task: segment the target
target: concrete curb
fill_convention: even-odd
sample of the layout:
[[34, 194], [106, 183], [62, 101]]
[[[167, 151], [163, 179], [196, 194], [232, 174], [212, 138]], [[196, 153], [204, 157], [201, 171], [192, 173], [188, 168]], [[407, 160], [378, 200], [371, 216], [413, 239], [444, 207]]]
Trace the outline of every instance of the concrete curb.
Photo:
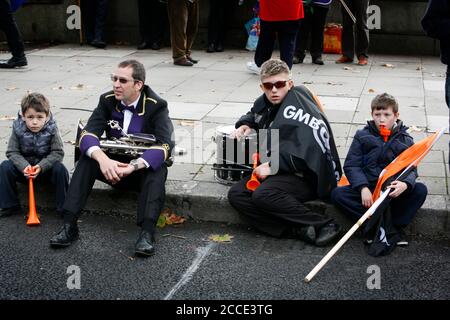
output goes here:
[[[230, 205], [227, 198], [228, 187], [217, 183], [208, 182], [167, 180], [166, 185], [166, 206], [171, 208], [178, 214], [198, 221], [209, 221], [236, 224], [245, 224], [238, 214]], [[420, 235], [430, 238], [443, 238], [450, 239], [450, 228], [449, 224], [450, 212], [450, 200], [448, 196], [438, 195], [430, 195], [417, 215], [414, 221], [409, 227], [409, 233], [413, 235]], [[96, 182], [85, 209], [94, 213], [128, 215], [135, 216], [137, 203], [136, 198], [138, 193], [118, 191], [100, 182]], [[334, 218], [346, 231], [354, 224], [345, 216], [333, 205], [319, 200], [306, 203], [310, 208]], [[37, 207], [44, 209], [54, 209], [53, 191], [45, 187], [41, 190], [35, 190]], [[27, 186], [20, 186], [19, 190], [21, 199], [27, 199]], [[25, 201], [21, 202], [26, 205]]]

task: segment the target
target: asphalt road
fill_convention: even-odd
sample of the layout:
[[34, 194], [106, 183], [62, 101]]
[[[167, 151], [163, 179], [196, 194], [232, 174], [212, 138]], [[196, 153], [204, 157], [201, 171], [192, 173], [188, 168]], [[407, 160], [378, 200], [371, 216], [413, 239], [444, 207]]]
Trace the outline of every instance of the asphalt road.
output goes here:
[[[351, 299], [450, 299], [450, 244], [448, 240], [414, 239], [408, 248], [397, 248], [390, 256], [375, 258], [368, 256], [365, 252], [360, 238], [354, 237], [309, 284], [303, 281], [304, 277], [330, 248], [318, 248], [305, 244], [298, 240], [270, 238], [238, 226], [229, 226], [221, 224], [189, 221], [177, 227], [167, 227], [157, 230], [157, 252], [153, 257], [147, 258], [134, 257], [133, 250], [138, 231], [133, 219], [117, 216], [82, 215], [80, 225], [81, 239], [69, 248], [54, 250], [49, 247], [49, 239], [60, 227], [62, 221], [52, 213], [44, 213], [41, 217], [41, 227], [28, 228], [23, 217], [16, 216], [0, 219], [0, 299], [95, 299], [124, 300], [128, 299], [217, 300], [241, 299], [256, 300]], [[207, 240], [210, 234], [226, 234], [233, 235], [232, 243], [214, 243]]]

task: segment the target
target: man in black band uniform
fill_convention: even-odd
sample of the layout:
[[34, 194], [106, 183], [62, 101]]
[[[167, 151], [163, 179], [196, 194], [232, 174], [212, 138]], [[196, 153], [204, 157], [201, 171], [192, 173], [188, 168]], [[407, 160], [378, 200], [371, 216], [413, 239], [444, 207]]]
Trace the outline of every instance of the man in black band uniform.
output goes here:
[[[113, 82], [113, 90], [100, 96], [99, 104], [89, 119], [79, 141], [81, 156], [71, 180], [63, 208], [65, 211], [63, 228], [50, 241], [51, 247], [62, 247], [71, 245], [78, 237], [78, 230], [77, 221], [85, 205], [90, 192], [96, 179], [101, 180], [118, 188], [127, 189], [139, 189], [137, 216], [137, 223], [142, 229], [136, 243], [135, 250], [137, 254], [150, 255], [154, 254], [154, 236], [156, 223], [165, 200], [165, 183], [167, 175], [167, 167], [165, 161], [169, 158], [174, 145], [173, 138], [173, 126], [170, 119], [166, 101], [160, 98], [149, 86], [145, 85], [145, 68], [141, 63], [135, 60], [128, 60], [120, 63], [111, 78]], [[156, 139], [156, 143], [143, 153], [140, 158], [133, 160], [129, 163], [124, 163], [122, 158], [113, 158], [100, 149], [99, 137], [105, 132], [108, 139], [115, 137], [120, 138], [124, 133], [129, 134], [144, 133], [153, 134]], [[108, 125], [108, 120], [116, 120], [121, 128], [115, 130]]]

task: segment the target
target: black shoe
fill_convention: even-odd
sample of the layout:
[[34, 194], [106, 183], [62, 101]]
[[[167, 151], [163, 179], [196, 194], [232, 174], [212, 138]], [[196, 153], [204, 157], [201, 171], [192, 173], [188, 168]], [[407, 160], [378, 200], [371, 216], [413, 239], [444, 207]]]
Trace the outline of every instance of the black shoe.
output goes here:
[[209, 44], [207, 49], [206, 52], [211, 53], [215, 52], [215, 48], [213, 43]]
[[304, 226], [306, 227], [297, 228], [293, 228], [292, 233], [293, 237], [301, 240], [306, 242], [310, 244], [315, 244], [316, 239], [316, 235], [315, 228], [312, 226]]
[[218, 52], [223, 52], [224, 50], [224, 48], [222, 44], [217, 44], [215, 47], [215, 51]]
[[2, 209], [0, 211], [0, 218], [6, 217], [14, 215], [21, 214], [22, 212], [21, 206], [19, 205], [8, 208]]
[[321, 57], [316, 57], [318, 58], [313, 58], [312, 61], [313, 64], [322, 65], [324, 65], [324, 63]]
[[101, 49], [105, 48], [107, 44], [106, 43], [106, 42], [99, 40], [94, 40], [89, 44], [92, 46], [97, 48], [101, 48]]
[[400, 229], [399, 232], [400, 239], [396, 242], [397, 246], [402, 247], [407, 247], [409, 245], [409, 241], [407, 236], [404, 230], [402, 229]]
[[302, 64], [304, 60], [305, 56], [294, 56], [293, 59], [293, 64]]
[[64, 224], [61, 230], [54, 236], [50, 239], [50, 245], [53, 247], [65, 247], [70, 246], [73, 242], [77, 240], [79, 236], [79, 231], [78, 227], [76, 223], [64, 223]]
[[161, 46], [156, 42], [155, 42], [151, 44], [151, 49], [154, 50], [160, 50], [161, 48]]
[[174, 61], [174, 65], [185, 66], [193, 66], [193, 62], [192, 62], [186, 58], [184, 57], [178, 60]]
[[154, 254], [155, 252], [154, 244], [155, 242], [154, 236], [149, 233], [149, 232], [145, 230], [141, 230], [138, 240], [136, 241], [135, 248], [135, 253], [138, 255], [150, 256]]
[[151, 47], [150, 46], [147, 42], [143, 41], [145, 42], [143, 42], [137, 46], [138, 51], [139, 50], [143, 50]]
[[194, 59], [190, 56], [186, 56], [187, 60], [188, 60], [194, 64], [196, 64], [200, 61], [195, 59]]
[[27, 66], [28, 64], [25, 55], [21, 57], [16, 57], [14, 56], [8, 60], [4, 62], [0, 63], [0, 68], [11, 69], [13, 68]]
[[317, 237], [315, 242], [316, 246], [326, 246], [335, 240], [339, 235], [342, 229], [341, 226], [335, 223], [329, 223], [320, 229]]

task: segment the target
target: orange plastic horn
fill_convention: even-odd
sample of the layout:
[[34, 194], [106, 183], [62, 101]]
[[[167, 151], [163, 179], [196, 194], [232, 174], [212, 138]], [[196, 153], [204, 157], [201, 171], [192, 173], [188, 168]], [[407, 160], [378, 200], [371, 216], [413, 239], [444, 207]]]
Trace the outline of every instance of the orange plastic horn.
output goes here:
[[379, 131], [381, 136], [383, 137], [385, 143], [386, 141], [387, 143], [388, 138], [390, 135], [391, 134], [391, 130], [387, 129], [384, 125], [380, 125], [380, 127]]
[[[28, 226], [36, 226], [40, 225], [40, 223], [36, 210], [35, 202], [34, 189], [33, 182], [33, 178], [29, 177], [29, 211], [27, 223]], [[28, 171], [28, 173], [32, 174], [36, 171], [35, 170], [32, 166]]]
[[[251, 179], [247, 181], [246, 187], [247, 189], [252, 191], [256, 190], [257, 187], [259, 187], [260, 183], [255, 173], [253, 172], [251, 176]], [[253, 164], [253, 170], [258, 166], [259, 156], [259, 154], [258, 153], [254, 153], [252, 156]]]

